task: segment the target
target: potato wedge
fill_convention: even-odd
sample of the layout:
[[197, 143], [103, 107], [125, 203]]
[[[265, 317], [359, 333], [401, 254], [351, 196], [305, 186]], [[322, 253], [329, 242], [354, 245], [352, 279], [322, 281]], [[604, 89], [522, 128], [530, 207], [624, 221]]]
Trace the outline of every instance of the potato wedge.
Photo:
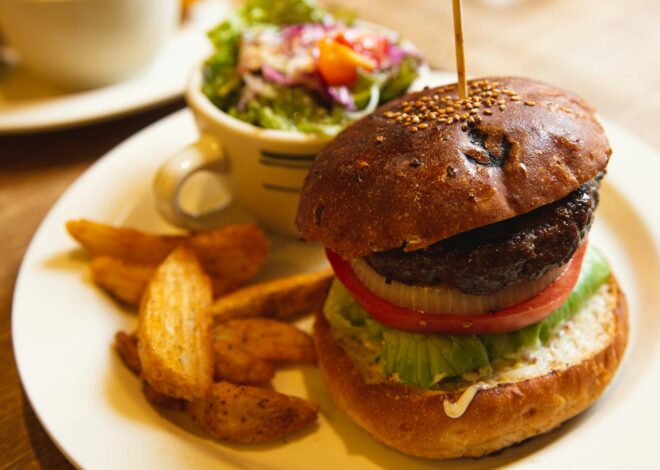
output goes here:
[[127, 368], [137, 375], [139, 376], [142, 371], [138, 351], [138, 342], [136, 334], [129, 335], [121, 331], [115, 334], [115, 347]]
[[316, 363], [316, 356], [312, 338], [302, 331], [289, 324], [271, 319], [255, 318], [233, 320], [217, 325], [213, 329], [213, 340], [214, 344], [222, 343], [243, 349], [254, 357], [267, 361], [282, 362]]
[[237, 318], [256, 317], [266, 317], [280, 319], [289, 319], [305, 313], [310, 313], [320, 306], [331, 283], [333, 275], [332, 269], [312, 273], [305, 273], [249, 286], [218, 299], [213, 303], [212, 311], [215, 321], [219, 322]]
[[172, 252], [156, 271], [143, 297], [139, 312], [138, 331], [138, 349], [143, 376], [155, 391], [171, 397], [193, 400], [206, 396], [211, 386], [213, 373], [213, 358], [210, 331], [212, 320], [210, 313], [212, 298], [210, 280], [204, 273], [192, 249], [181, 246]]
[[[100, 287], [117, 299], [129, 305], [138, 306], [142, 296], [148, 285], [151, 278], [157, 269], [157, 265], [133, 263], [117, 258], [105, 256], [97, 256], [92, 258], [90, 265], [93, 280]], [[211, 277], [213, 292], [214, 297], [221, 296], [238, 287], [241, 283], [235, 279]]]
[[270, 441], [284, 437], [309, 425], [317, 419], [319, 405], [303, 399], [282, 394], [270, 389], [236, 385], [226, 382], [221, 382], [213, 385], [211, 394], [203, 399], [187, 403], [186, 410], [193, 419], [197, 423], [211, 435], [221, 440], [240, 443], [253, 443]]
[[[136, 334], [129, 335], [120, 331], [115, 336], [115, 346], [127, 368], [138, 376], [141, 376], [141, 366], [138, 351], [138, 340]], [[147, 400], [154, 405], [180, 411], [184, 409], [185, 405], [184, 401], [179, 399], [173, 398], [157, 392], [144, 380], [142, 380], [143, 388], [143, 392]]]
[[137, 230], [126, 228], [121, 228], [94, 222], [84, 219], [67, 221], [66, 227], [70, 235], [75, 239], [94, 256], [109, 256], [137, 263], [157, 265], [163, 261], [168, 255], [172, 251], [186, 240], [186, 236], [163, 236], [145, 233]]
[[169, 236], [149, 234], [133, 229], [115, 227], [86, 220], [70, 220], [66, 226], [69, 233], [75, 239], [94, 256], [108, 256], [121, 259], [130, 263], [159, 265], [173, 249], [181, 245], [189, 246], [193, 250], [208, 273], [217, 279], [214, 288], [223, 293], [235, 289], [255, 276], [265, 261], [268, 247], [267, 238], [261, 229], [253, 224], [235, 225], [208, 231], [200, 232], [187, 236]]
[[119, 258], [115, 258], [106, 256], [93, 257], [90, 263], [90, 268], [94, 282], [113, 296], [119, 300], [130, 305], [139, 305], [141, 298], [157, 268], [157, 265], [130, 263]]
[[152, 388], [146, 380], [143, 380], [143, 393], [146, 399], [153, 405], [177, 411], [184, 411], [186, 404], [185, 400], [171, 397], [156, 391]]
[[214, 355], [215, 379], [219, 381], [224, 380], [237, 384], [257, 385], [266, 385], [274, 378], [275, 372], [271, 363], [253, 356], [241, 348], [226, 343], [218, 342], [213, 343]]
[[190, 238], [189, 244], [198, 256], [204, 268], [211, 276], [221, 279], [226, 279], [231, 285], [225, 291], [232, 290], [252, 279], [264, 264], [268, 250], [268, 241], [263, 231], [257, 226], [253, 224], [245, 224], [243, 225], [234, 225], [214, 230], [194, 233]]

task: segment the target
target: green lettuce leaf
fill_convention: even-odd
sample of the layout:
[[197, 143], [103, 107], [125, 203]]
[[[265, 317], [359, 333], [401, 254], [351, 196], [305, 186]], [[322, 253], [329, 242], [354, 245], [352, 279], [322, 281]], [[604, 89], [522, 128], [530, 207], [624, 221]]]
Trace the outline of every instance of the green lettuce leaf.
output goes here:
[[341, 108], [335, 107], [328, 109], [317, 102], [311, 94], [301, 87], [290, 87], [268, 84], [274, 91], [272, 98], [262, 97], [255, 97], [247, 102], [243, 111], [239, 110], [235, 103], [228, 107], [227, 113], [237, 118], [263, 128], [286, 130], [297, 130], [325, 135], [335, 135], [345, 123], [346, 117]]
[[412, 83], [418, 78], [420, 61], [417, 57], [407, 56], [401, 60], [396, 69], [392, 74], [385, 82], [381, 90], [380, 99], [380, 104], [385, 103], [406, 92]]
[[462, 336], [412, 333], [386, 327], [369, 316], [339, 281], [335, 280], [324, 306], [324, 314], [333, 327], [364, 341], [379, 345], [379, 355], [384, 374], [389, 377], [395, 377], [403, 383], [427, 388], [444, 379], [456, 378], [475, 373], [481, 375], [490, 371], [493, 360], [504, 358], [515, 358], [524, 352], [541, 346], [546, 343], [557, 326], [573, 317], [609, 277], [610, 269], [606, 260], [595, 248], [589, 247], [585, 256], [579, 278], [574, 289], [562, 306], [542, 321], [514, 332], [488, 335], [470, 335]]
[[597, 291], [610, 275], [610, 269], [606, 260], [598, 250], [590, 246], [587, 250], [576, 286], [562, 306], [542, 321], [519, 330], [508, 333], [485, 335], [480, 337], [486, 348], [491, 359], [516, 357], [521, 351], [538, 347], [546, 343], [553, 331], [559, 324], [571, 319], [586, 303], [591, 296]]
[[[235, 68], [238, 62], [241, 34], [246, 28], [273, 25], [278, 26], [302, 23], [318, 23], [322, 21], [326, 13], [311, 0], [249, 0], [223, 22], [209, 32], [208, 36], [214, 47], [214, 53], [205, 61], [203, 91], [209, 99], [222, 109], [226, 109], [231, 105], [237, 102], [243, 83]], [[273, 127], [279, 130], [283, 127]], [[248, 121], [257, 124], [260, 122]]]

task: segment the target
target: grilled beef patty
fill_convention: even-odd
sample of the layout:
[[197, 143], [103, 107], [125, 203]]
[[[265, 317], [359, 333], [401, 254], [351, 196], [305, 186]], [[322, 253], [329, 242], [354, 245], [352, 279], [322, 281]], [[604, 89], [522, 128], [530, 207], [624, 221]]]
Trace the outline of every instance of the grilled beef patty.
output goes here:
[[468, 294], [488, 295], [518, 281], [537, 279], [551, 269], [568, 262], [587, 235], [593, 220], [593, 213], [598, 204], [601, 173], [562, 199], [539, 208], [526, 214], [459, 234], [414, 252], [406, 253], [401, 249], [369, 254], [365, 259], [376, 271], [387, 278], [409, 284], [437, 285], [441, 283], [451, 285]]

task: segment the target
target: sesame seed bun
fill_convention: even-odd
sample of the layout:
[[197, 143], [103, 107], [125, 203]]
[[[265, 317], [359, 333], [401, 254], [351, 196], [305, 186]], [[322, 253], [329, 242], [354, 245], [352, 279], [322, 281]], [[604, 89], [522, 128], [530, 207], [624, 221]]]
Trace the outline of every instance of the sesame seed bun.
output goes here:
[[409, 94], [384, 106], [350, 126], [333, 140], [317, 157], [305, 182], [295, 223], [306, 241], [317, 241], [346, 258], [362, 257], [370, 253], [403, 247], [410, 252], [459, 233], [520, 215], [564, 197], [604, 169], [612, 151], [591, 107], [572, 93], [531, 79], [506, 77], [494, 77], [470, 82], [470, 101], [457, 102], [455, 85]]
[[389, 382], [367, 383], [363, 374], [339, 345], [331, 327], [322, 314], [318, 313], [315, 328], [315, 341], [319, 364], [334, 401], [358, 424], [371, 433], [377, 440], [406, 454], [434, 458], [479, 457], [556, 428], [568, 419], [582, 412], [598, 398], [612, 378], [622, 358], [628, 339], [628, 321], [626, 300], [615, 279], [611, 277], [609, 281], [571, 321], [563, 336], [552, 339], [544, 348], [562, 348], [561, 338], [574, 334], [577, 342], [567, 337], [568, 343], [579, 344], [581, 349], [575, 354], [547, 354], [554, 359], [545, 364], [540, 358], [526, 360], [515, 378], [504, 374], [496, 385], [478, 392], [461, 417], [449, 418], [443, 410], [443, 401], [455, 402], [463, 392], [432, 391]]

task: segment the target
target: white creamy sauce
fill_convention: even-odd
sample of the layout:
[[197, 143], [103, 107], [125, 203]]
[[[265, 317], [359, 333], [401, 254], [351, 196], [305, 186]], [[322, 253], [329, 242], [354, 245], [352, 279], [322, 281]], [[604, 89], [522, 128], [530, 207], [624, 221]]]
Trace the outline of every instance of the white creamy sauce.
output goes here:
[[481, 387], [479, 384], [473, 384], [464, 390], [462, 394], [456, 402], [450, 402], [447, 398], [443, 402], [443, 408], [446, 415], [451, 418], [458, 418], [463, 415]]
[[[443, 401], [444, 412], [451, 418], [458, 418], [465, 413], [478, 391], [488, 389], [504, 383], [514, 383], [545, 375], [553, 371], [567, 368], [591, 357], [606, 346], [615, 332], [616, 323], [613, 313], [617, 299], [615, 294], [610, 291], [609, 284], [604, 284], [572, 320], [557, 327], [545, 346], [524, 354], [514, 363], [505, 361], [494, 364], [492, 373], [464, 389], [462, 396], [455, 402]], [[364, 347], [358, 340], [335, 333], [335, 338], [360, 370], [366, 383], [374, 383], [386, 381], [382, 371], [382, 367], [373, 361], [376, 355], [373, 349]], [[441, 393], [454, 390], [436, 390]]]

